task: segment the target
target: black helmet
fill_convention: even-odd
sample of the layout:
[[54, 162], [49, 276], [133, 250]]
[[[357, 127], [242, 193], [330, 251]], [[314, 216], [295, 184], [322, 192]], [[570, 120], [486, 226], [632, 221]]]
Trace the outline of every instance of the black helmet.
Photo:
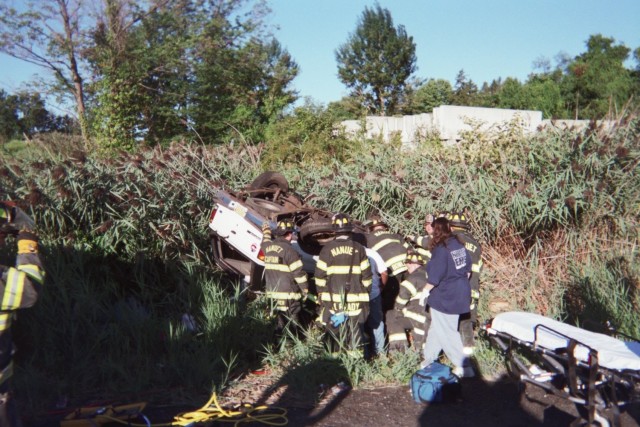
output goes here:
[[347, 233], [353, 231], [353, 225], [348, 215], [341, 213], [337, 213], [332, 218], [332, 222], [333, 228], [336, 233]]
[[470, 225], [465, 214], [461, 212], [451, 212], [447, 213], [446, 217], [449, 221], [451, 226], [465, 229], [469, 229]]
[[289, 233], [293, 233], [294, 231], [294, 225], [290, 220], [286, 219], [278, 222], [275, 230], [275, 234], [279, 236], [283, 236]]
[[371, 231], [374, 227], [381, 226], [387, 229], [389, 228], [386, 222], [379, 217], [373, 217], [369, 219], [365, 225], [367, 229], [367, 230]]

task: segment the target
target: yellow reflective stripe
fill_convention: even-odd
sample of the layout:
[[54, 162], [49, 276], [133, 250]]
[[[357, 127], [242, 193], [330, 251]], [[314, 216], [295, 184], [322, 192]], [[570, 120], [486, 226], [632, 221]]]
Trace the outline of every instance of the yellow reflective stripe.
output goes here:
[[11, 325], [11, 313], [0, 313], [0, 332], [9, 329]]
[[316, 278], [315, 281], [316, 287], [326, 287], [326, 279]]
[[[369, 302], [369, 297], [368, 293], [348, 293], [346, 296], [346, 302]], [[323, 292], [320, 297], [322, 301], [332, 302], [336, 302], [341, 303], [343, 300], [343, 294], [332, 294], [327, 292]]]
[[34, 280], [40, 284], [42, 284], [44, 280], [44, 273], [42, 269], [38, 265], [32, 264], [22, 264], [16, 267], [16, 268], [21, 271], [25, 272], [32, 280]]
[[350, 270], [352, 274], [361, 274], [362, 270], [360, 266], [330, 266], [327, 271], [327, 274], [332, 275], [342, 274], [347, 275], [348, 275]]
[[479, 291], [477, 290], [473, 290], [472, 288], [471, 293], [472, 300], [473, 299], [479, 299], [480, 295]]
[[417, 293], [417, 291], [415, 287], [410, 281], [406, 280], [404, 280], [401, 284], [401, 286], [408, 290], [411, 296], [418, 294]]
[[293, 263], [289, 265], [290, 270], [293, 271], [299, 268], [302, 268], [303, 265], [301, 260], [298, 260]]
[[389, 342], [401, 341], [405, 341], [407, 340], [406, 333], [402, 332], [403, 333], [398, 333], [390, 334], [388, 337]]
[[387, 238], [382, 240], [373, 246], [371, 249], [375, 251], [379, 251], [379, 249], [391, 243], [397, 242], [400, 243], [400, 241], [396, 239]]
[[271, 264], [267, 263], [266, 265], [265, 263], [265, 270], [279, 271], [282, 272], [290, 272], [290, 270], [288, 266], [279, 264]]
[[470, 306], [470, 310], [474, 310], [476, 306], [475, 303], [472, 303]]
[[413, 331], [415, 334], [424, 336], [425, 335], [425, 331], [422, 329], [414, 327], [413, 330]]
[[472, 272], [479, 273], [480, 273], [482, 266], [482, 264], [480, 263], [478, 264], [472, 264]]
[[362, 283], [365, 288], [367, 288], [371, 286], [372, 284], [372, 279], [365, 279], [367, 280], [362, 280]]
[[327, 270], [327, 266], [326, 262], [322, 260], [318, 260], [316, 264], [316, 268], [322, 270], [322, 271], [326, 271]]
[[303, 296], [300, 293], [296, 292], [287, 292], [271, 291], [267, 291], [265, 295], [269, 298], [284, 300], [299, 299]]
[[23, 295], [24, 283], [27, 277], [25, 273], [13, 268], [9, 268], [3, 297], [1, 307], [2, 310], [10, 310], [19, 308], [21, 304]]
[[299, 277], [295, 277], [295, 279], [296, 283], [300, 284], [308, 282], [306, 276], [301, 276]]
[[431, 252], [428, 250], [421, 248], [417, 248], [417, 252], [424, 257], [429, 258], [431, 258]]
[[13, 361], [10, 361], [8, 365], [1, 371], [0, 372], [0, 385], [4, 384], [8, 379], [12, 377], [13, 373]]
[[426, 321], [426, 317], [425, 315], [421, 315], [411, 311], [406, 308], [402, 310], [404, 316], [408, 318], [412, 319], [419, 323], [425, 323]]
[[362, 272], [363, 271], [367, 269], [367, 267], [370, 267], [370, 265], [369, 261], [367, 257], [365, 257], [360, 264], [360, 268]]
[[397, 276], [404, 272], [408, 270], [405, 264], [403, 263], [397, 263], [397, 264], [391, 267], [391, 272], [393, 276]]
[[385, 261], [387, 267], [391, 267], [395, 265], [397, 263], [403, 263], [405, 262], [407, 258], [407, 254], [403, 253], [395, 256]]
[[396, 296], [396, 304], [402, 305], [406, 305], [408, 302], [408, 300], [406, 300], [398, 296], [397, 298]]

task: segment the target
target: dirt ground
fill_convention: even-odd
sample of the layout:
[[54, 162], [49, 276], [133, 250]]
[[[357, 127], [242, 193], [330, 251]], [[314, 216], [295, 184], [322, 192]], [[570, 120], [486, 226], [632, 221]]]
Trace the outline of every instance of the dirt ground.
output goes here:
[[[220, 403], [228, 409], [234, 400], [258, 402], [251, 397], [270, 395], [261, 402], [273, 408], [287, 408], [286, 419], [276, 418], [272, 422], [283, 423], [276, 425], [338, 427], [365, 426], [501, 426], [508, 427], [531, 426], [568, 426], [578, 415], [575, 405], [567, 400], [546, 394], [539, 388], [531, 385], [523, 386], [507, 377], [494, 381], [487, 381], [477, 378], [462, 380], [462, 395], [458, 402], [427, 405], [414, 403], [407, 386], [372, 389], [354, 389], [334, 387], [329, 388], [318, 405], [310, 404], [292, 390], [282, 387], [266, 394], [261, 379], [248, 377], [241, 389], [236, 389], [233, 397], [220, 396]], [[168, 406], [158, 407], [149, 406], [144, 413], [153, 424], [170, 423], [175, 415], [194, 408], [181, 408]], [[622, 427], [640, 426], [640, 403], [624, 407], [620, 421]], [[59, 426], [59, 420], [27, 420], [26, 427], [48, 427]], [[208, 426], [229, 426], [229, 422], [209, 422]], [[244, 426], [257, 426], [266, 424], [252, 422], [240, 424]], [[123, 424], [105, 424], [114, 427]]]
[[[293, 410], [289, 415], [289, 426], [329, 426], [333, 427], [350, 426], [500, 426], [508, 427], [525, 426], [568, 426], [578, 415], [575, 406], [566, 400], [546, 395], [540, 388], [533, 386], [521, 387], [517, 383], [506, 379], [493, 382], [488, 382], [478, 379], [464, 379], [461, 399], [455, 403], [424, 405], [415, 403], [412, 399], [407, 386], [372, 390], [356, 390], [345, 392], [324, 408], [315, 408], [311, 411]], [[640, 405], [631, 406], [622, 414], [621, 425], [625, 427], [638, 426], [640, 422]]]

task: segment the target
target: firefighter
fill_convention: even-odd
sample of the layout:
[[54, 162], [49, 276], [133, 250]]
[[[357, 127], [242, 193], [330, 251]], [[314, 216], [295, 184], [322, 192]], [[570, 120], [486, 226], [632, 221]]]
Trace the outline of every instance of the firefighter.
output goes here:
[[385, 312], [392, 309], [399, 290], [399, 285], [402, 280], [402, 276], [407, 270], [406, 261], [408, 245], [404, 244], [402, 236], [391, 232], [388, 226], [383, 220], [378, 217], [373, 217], [365, 224], [367, 231], [365, 236], [366, 240], [366, 246], [379, 253], [383, 259], [388, 270], [389, 276], [389, 280], [383, 291], [383, 309]]
[[0, 266], [0, 292], [2, 296], [0, 312], [0, 426], [14, 427], [19, 426], [20, 422], [10, 390], [10, 380], [13, 370], [12, 356], [14, 351], [11, 334], [11, 323], [15, 313], [19, 309], [32, 307], [36, 302], [44, 280], [44, 272], [38, 248], [38, 238], [33, 229], [33, 221], [12, 202], [0, 202], [0, 246], [4, 246], [6, 237], [11, 234], [16, 237], [17, 246], [16, 267]]
[[352, 239], [353, 224], [347, 215], [340, 213], [331, 218], [336, 237], [322, 248], [317, 261], [315, 272], [315, 280], [321, 307], [319, 321], [327, 331], [333, 341], [338, 347], [353, 350], [365, 345], [364, 327], [368, 316], [372, 276], [370, 264], [364, 247]]
[[483, 265], [482, 260], [482, 251], [480, 243], [473, 237], [469, 230], [470, 225], [465, 214], [460, 212], [452, 212], [447, 214], [447, 218], [450, 222], [452, 234], [459, 237], [464, 243], [465, 247], [471, 256], [472, 262], [472, 267], [471, 276], [469, 280], [471, 287], [471, 299], [470, 312], [466, 314], [461, 315], [459, 328], [463, 343], [463, 350], [466, 355], [472, 355], [475, 349], [474, 330], [477, 325], [477, 312], [479, 297], [479, 280]]
[[[421, 350], [425, 341], [425, 330], [426, 314], [425, 307], [420, 300], [424, 288], [427, 283], [425, 261], [419, 253], [410, 253], [407, 258], [408, 276], [401, 282], [399, 293], [396, 299], [394, 309], [388, 319], [387, 327], [389, 338], [389, 348], [393, 350], [403, 350], [409, 346], [419, 351]], [[406, 331], [411, 331], [409, 336]]]
[[302, 312], [302, 303], [308, 296], [308, 288], [307, 275], [304, 271], [300, 256], [291, 244], [294, 232], [294, 224], [289, 220], [282, 220], [277, 223], [274, 233], [276, 237], [272, 242], [271, 230], [268, 223], [263, 224], [263, 239], [261, 247], [264, 254], [266, 294], [267, 298], [273, 301], [277, 319], [276, 334], [280, 334], [291, 320], [297, 326], [303, 325]]
[[422, 256], [423, 260], [427, 260], [431, 258], [431, 253], [429, 249], [429, 244], [431, 240], [433, 233], [433, 229], [432, 224], [434, 220], [434, 214], [427, 214], [425, 217], [424, 228], [426, 235], [422, 236], [409, 235], [406, 239], [408, 241], [414, 246], [417, 253]]

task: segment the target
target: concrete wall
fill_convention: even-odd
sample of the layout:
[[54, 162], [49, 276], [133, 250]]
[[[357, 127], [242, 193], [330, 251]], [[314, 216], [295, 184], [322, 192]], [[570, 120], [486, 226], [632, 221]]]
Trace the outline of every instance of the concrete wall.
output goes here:
[[[399, 135], [403, 145], [410, 146], [414, 145], [419, 136], [423, 136], [429, 132], [437, 132], [444, 143], [454, 143], [460, 140], [462, 132], [470, 130], [476, 127], [483, 131], [498, 131], [507, 124], [516, 121], [521, 125], [525, 132], [533, 132], [545, 127], [583, 129], [589, 124], [589, 120], [542, 120], [542, 111], [501, 109], [493, 108], [453, 106], [446, 105], [434, 108], [433, 113], [396, 117], [367, 116], [366, 121], [366, 138], [373, 138], [382, 137], [385, 142], [391, 140], [395, 135]], [[361, 132], [361, 121], [355, 120], [349, 120], [341, 122], [348, 133], [354, 136]]]

